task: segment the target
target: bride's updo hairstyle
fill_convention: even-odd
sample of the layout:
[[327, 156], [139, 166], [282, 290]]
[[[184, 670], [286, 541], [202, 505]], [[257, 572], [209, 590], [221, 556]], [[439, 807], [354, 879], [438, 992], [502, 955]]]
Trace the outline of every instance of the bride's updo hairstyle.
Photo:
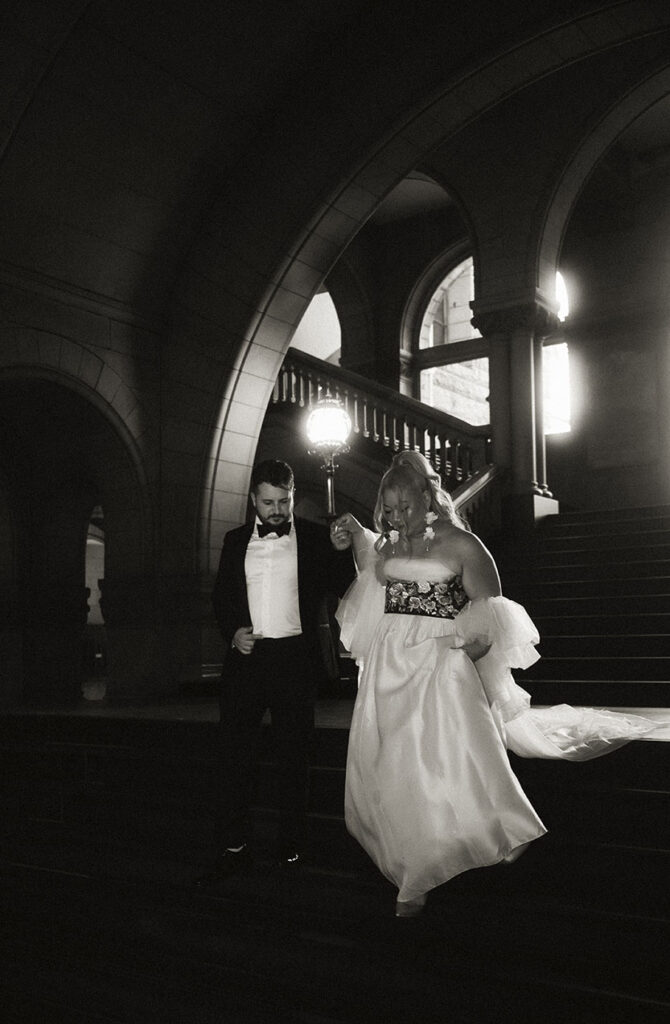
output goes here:
[[439, 475], [425, 456], [416, 451], [402, 451], [394, 456], [390, 467], [381, 479], [373, 517], [375, 528], [381, 535], [375, 546], [378, 550], [384, 545], [387, 528], [383, 514], [383, 494], [389, 488], [410, 489], [430, 494], [430, 503], [426, 512], [432, 512], [440, 519], [445, 519], [455, 526], [470, 531], [469, 523], [458, 514], [450, 495], [442, 486]]

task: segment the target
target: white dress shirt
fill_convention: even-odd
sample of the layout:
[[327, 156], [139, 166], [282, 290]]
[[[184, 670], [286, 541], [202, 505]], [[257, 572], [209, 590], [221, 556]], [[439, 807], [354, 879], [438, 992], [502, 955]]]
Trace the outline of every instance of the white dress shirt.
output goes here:
[[248, 545], [245, 558], [245, 570], [248, 600], [253, 632], [266, 638], [280, 638], [302, 634], [298, 595], [297, 544], [295, 526], [292, 520], [290, 534], [280, 537], [272, 532], [261, 539], [257, 533], [260, 521], [257, 517]]

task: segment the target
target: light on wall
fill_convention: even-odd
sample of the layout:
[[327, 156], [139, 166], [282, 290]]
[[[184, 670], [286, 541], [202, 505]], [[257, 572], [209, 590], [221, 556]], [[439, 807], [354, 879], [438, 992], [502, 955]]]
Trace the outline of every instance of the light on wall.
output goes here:
[[327, 387], [325, 396], [319, 400], [308, 415], [306, 423], [306, 433], [311, 445], [308, 454], [317, 454], [323, 458], [322, 469], [326, 471], [327, 505], [326, 519], [331, 520], [336, 517], [335, 504], [334, 479], [336, 467], [335, 457], [350, 450], [347, 443], [351, 428], [351, 420], [343, 404], [339, 399], [331, 396]]

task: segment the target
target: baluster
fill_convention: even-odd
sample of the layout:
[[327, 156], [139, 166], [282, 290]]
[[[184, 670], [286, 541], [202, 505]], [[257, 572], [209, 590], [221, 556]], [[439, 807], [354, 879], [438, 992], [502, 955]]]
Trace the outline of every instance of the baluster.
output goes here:
[[399, 445], [403, 450], [407, 450], [410, 446], [409, 434], [410, 434], [408, 423], [405, 415], [402, 415], [399, 419]]
[[370, 438], [369, 412], [368, 401], [366, 397], [363, 400], [363, 434], [365, 438]]
[[296, 375], [295, 370], [292, 370], [290, 374], [290, 389], [289, 400], [292, 404], [296, 404]]
[[431, 463], [432, 464], [434, 460], [434, 456], [435, 438], [434, 433], [429, 427], [426, 432], [426, 456]]
[[395, 414], [391, 414], [391, 424], [390, 435], [391, 445], [394, 451], [397, 452], [401, 446], [398, 436], [398, 419]]
[[451, 442], [446, 437], [444, 443], [443, 474], [446, 482], [451, 478], [453, 471], [453, 455], [451, 446]]
[[442, 439], [440, 450], [441, 472], [446, 482], [448, 476], [449, 440], [445, 435]]
[[437, 473], [441, 475], [442, 471], [442, 442], [439, 434], [435, 434], [433, 438], [433, 450], [431, 462]]
[[382, 442], [385, 447], [389, 447], [389, 439], [387, 427], [387, 414], [386, 410], [382, 410]]
[[372, 409], [372, 437], [375, 443], [379, 443], [380, 437], [378, 426], [378, 409], [375, 403]]
[[464, 471], [464, 477], [466, 480], [471, 478], [474, 472], [473, 463], [473, 452], [470, 446], [465, 446], [463, 451]]
[[353, 397], [353, 417], [352, 415], [353, 430], [356, 434], [360, 433], [360, 424], [359, 420], [360, 406], [360, 396], [356, 393]]
[[461, 454], [461, 441], [455, 440], [452, 444], [452, 478], [455, 483], [459, 483], [462, 479]]
[[305, 408], [305, 377], [303, 371], [299, 371], [298, 378], [298, 404], [301, 408]]
[[467, 473], [468, 453], [468, 449], [466, 444], [461, 444], [460, 451], [460, 479], [464, 482], [468, 477]]

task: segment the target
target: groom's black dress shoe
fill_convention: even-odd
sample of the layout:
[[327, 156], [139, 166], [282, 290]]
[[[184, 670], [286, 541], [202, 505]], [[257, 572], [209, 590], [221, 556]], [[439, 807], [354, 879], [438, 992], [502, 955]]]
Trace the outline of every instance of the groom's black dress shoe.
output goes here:
[[250, 870], [252, 866], [252, 858], [246, 846], [239, 851], [225, 850], [219, 857], [211, 869], [194, 880], [194, 885], [199, 888], [206, 888], [222, 882], [235, 875], [241, 874]]
[[301, 869], [305, 864], [305, 856], [300, 851], [291, 849], [289, 850], [283, 850], [279, 855], [277, 863], [281, 870], [287, 873], [293, 873]]

